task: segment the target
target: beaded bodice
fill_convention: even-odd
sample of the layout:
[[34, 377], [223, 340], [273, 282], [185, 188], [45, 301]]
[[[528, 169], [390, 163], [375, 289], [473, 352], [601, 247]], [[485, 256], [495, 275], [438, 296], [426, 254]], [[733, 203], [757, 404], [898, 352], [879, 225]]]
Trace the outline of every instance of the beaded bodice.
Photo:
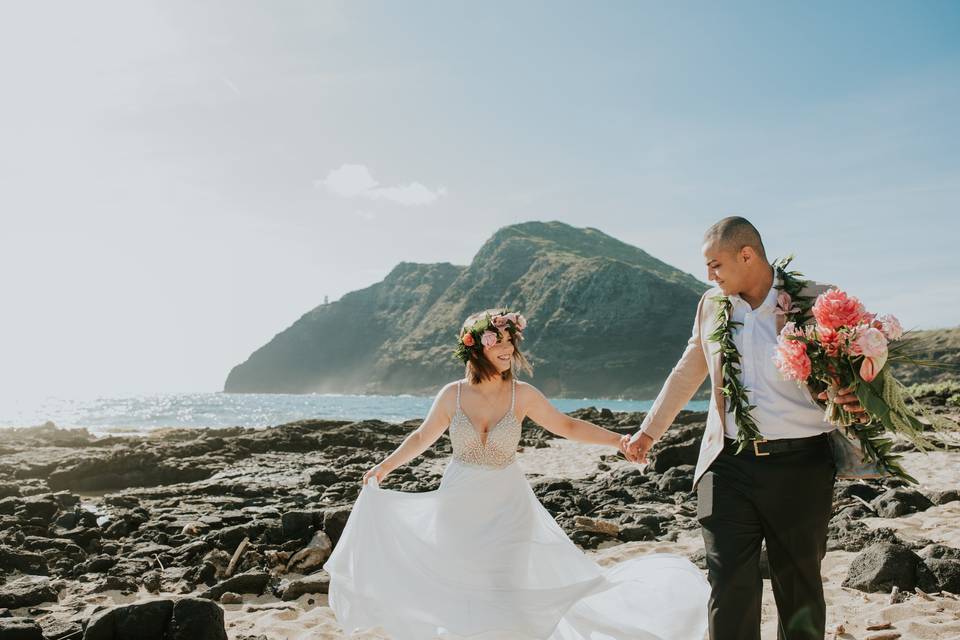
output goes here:
[[489, 468], [504, 468], [514, 461], [521, 434], [521, 424], [517, 419], [514, 412], [516, 392], [516, 380], [512, 381], [510, 409], [486, 434], [486, 442], [482, 441], [478, 431], [463, 411], [460, 404], [460, 383], [457, 384], [457, 409], [449, 428], [454, 460], [468, 465]]

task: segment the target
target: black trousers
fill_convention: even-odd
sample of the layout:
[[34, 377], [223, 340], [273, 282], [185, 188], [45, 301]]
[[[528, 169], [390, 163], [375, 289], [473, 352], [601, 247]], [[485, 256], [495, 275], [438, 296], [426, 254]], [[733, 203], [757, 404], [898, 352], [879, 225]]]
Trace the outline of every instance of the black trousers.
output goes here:
[[825, 606], [820, 568], [826, 549], [827, 527], [831, 513], [835, 468], [826, 436], [817, 436], [814, 447], [757, 457], [745, 452], [735, 456], [733, 447], [726, 447], [698, 482], [698, 517], [702, 528], [711, 593], [708, 616], [711, 640], [760, 640], [762, 582], [760, 568], [761, 543], [765, 540], [779, 622], [778, 636], [779, 640], [823, 640], [825, 631]]

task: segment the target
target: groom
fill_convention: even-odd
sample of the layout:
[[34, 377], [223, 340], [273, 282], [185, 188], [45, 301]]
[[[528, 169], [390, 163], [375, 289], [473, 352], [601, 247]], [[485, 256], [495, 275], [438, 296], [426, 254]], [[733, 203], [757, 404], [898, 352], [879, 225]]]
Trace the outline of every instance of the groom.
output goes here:
[[[825, 628], [825, 605], [819, 565], [825, 554], [835, 472], [826, 432], [832, 430], [807, 388], [783, 380], [772, 361], [778, 334], [786, 320], [778, 305], [777, 281], [757, 229], [743, 217], [727, 217], [706, 230], [702, 247], [709, 279], [718, 285], [704, 294], [698, 306], [690, 340], [637, 433], [629, 441], [627, 458], [644, 463], [648, 452], [709, 375], [713, 392], [694, 477], [711, 591], [708, 614], [711, 640], [760, 640], [762, 582], [759, 563], [762, 544], [765, 540], [779, 620], [778, 637], [782, 640], [823, 639]], [[747, 391], [744, 403], [723, 395], [732, 373]], [[719, 337], [726, 328], [739, 356], [722, 361]], [[739, 454], [735, 438], [753, 422], [760, 438], [750, 440]], [[835, 400], [854, 413], [863, 411], [853, 394], [844, 393]], [[800, 295], [814, 298], [829, 287], [810, 282]], [[721, 327], [723, 296], [729, 301], [729, 321]]]

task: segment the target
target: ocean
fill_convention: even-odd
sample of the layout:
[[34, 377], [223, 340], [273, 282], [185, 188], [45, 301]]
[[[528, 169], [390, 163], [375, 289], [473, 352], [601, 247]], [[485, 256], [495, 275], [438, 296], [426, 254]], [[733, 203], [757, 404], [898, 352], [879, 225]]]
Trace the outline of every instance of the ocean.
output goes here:
[[[265, 427], [310, 418], [347, 420], [376, 419], [392, 422], [424, 418], [431, 405], [433, 397], [406, 395], [291, 394], [230, 394], [218, 392], [127, 395], [81, 398], [49, 397], [39, 398], [7, 397], [0, 400], [0, 427], [20, 427], [36, 425], [51, 421], [60, 427], [84, 427], [97, 435], [144, 434], [156, 429], [175, 427], [197, 428], [238, 426]], [[653, 400], [634, 400], [579, 398], [551, 399], [559, 410], [566, 412], [590, 406], [618, 411], [647, 411]], [[687, 409], [705, 411], [708, 401], [701, 400], [688, 403]]]

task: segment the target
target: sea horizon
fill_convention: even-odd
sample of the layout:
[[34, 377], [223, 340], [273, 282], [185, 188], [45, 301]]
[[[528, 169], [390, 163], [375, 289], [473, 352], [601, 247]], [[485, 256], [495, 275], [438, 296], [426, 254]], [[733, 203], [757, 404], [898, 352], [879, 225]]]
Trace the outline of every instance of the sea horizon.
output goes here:
[[[76, 396], [54, 395], [0, 399], [0, 429], [31, 427], [51, 422], [61, 428], [85, 428], [95, 435], [144, 435], [159, 429], [179, 428], [267, 427], [307, 419], [322, 419], [355, 421], [376, 419], [394, 423], [424, 418], [433, 401], [433, 396], [317, 393], [301, 394], [255, 393], [215, 392], [171, 392]], [[564, 413], [588, 407], [624, 412], [648, 411], [653, 399], [584, 398], [550, 398], [551, 402]], [[700, 411], [706, 410], [708, 400], [693, 400], [685, 408]]]

